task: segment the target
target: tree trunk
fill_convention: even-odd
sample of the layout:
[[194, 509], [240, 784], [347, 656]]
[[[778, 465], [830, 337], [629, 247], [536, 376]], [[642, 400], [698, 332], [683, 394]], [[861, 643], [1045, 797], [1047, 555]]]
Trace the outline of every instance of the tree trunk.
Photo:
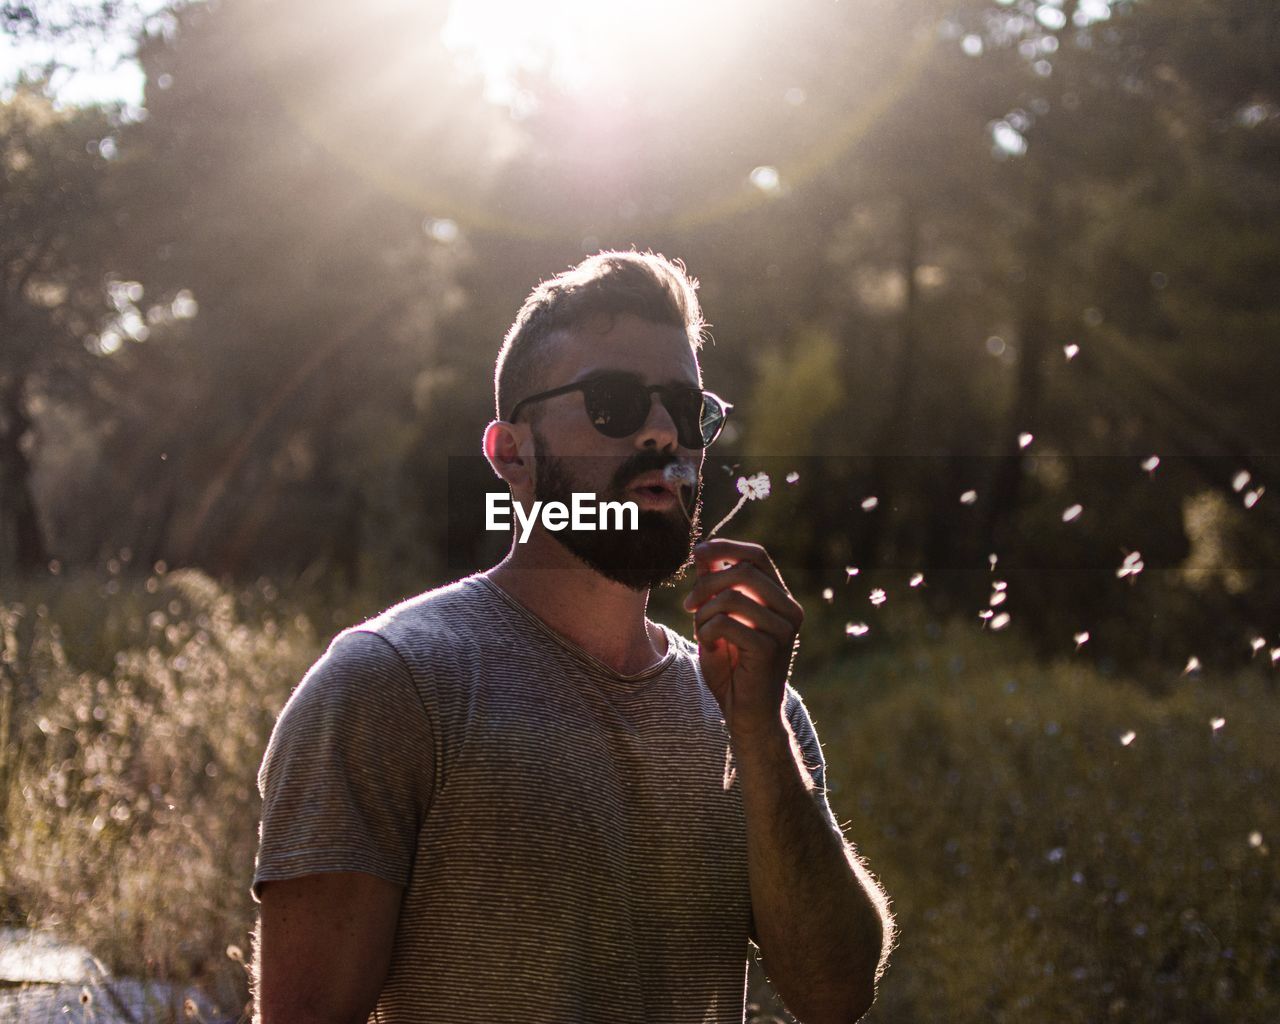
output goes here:
[[48, 553], [31, 487], [32, 467], [21, 444], [31, 425], [25, 409], [23, 381], [15, 381], [0, 394], [0, 568], [8, 566], [19, 572], [30, 572], [42, 569], [48, 564]]

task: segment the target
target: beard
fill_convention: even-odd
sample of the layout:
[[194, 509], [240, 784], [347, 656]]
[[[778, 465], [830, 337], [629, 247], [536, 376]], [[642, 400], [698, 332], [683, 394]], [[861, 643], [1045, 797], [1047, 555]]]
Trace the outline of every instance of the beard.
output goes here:
[[[638, 591], [678, 581], [692, 563], [693, 540], [700, 534], [701, 499], [699, 486], [692, 496], [690, 513], [687, 519], [678, 511], [639, 510], [637, 529], [575, 530], [570, 526], [550, 534], [569, 552], [608, 579]], [[537, 461], [535, 499], [545, 502], [557, 501], [569, 506], [574, 490], [588, 490], [580, 484], [575, 487], [569, 471], [570, 462], [591, 463], [592, 458], [561, 458], [547, 453], [546, 446], [535, 430], [534, 442]], [[660, 470], [678, 461], [674, 456], [653, 452], [639, 452], [617, 468], [607, 488], [597, 496], [600, 501], [627, 501], [626, 486], [639, 475]], [[679, 488], [679, 500], [684, 501], [683, 488]]]

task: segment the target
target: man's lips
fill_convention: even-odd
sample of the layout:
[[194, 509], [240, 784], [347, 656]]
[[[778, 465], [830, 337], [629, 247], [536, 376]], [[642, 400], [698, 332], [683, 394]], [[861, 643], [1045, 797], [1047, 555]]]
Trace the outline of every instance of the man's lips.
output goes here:
[[678, 499], [677, 486], [668, 480], [661, 471], [642, 474], [629, 483], [625, 489], [629, 494], [633, 492], [656, 498], [667, 496]]

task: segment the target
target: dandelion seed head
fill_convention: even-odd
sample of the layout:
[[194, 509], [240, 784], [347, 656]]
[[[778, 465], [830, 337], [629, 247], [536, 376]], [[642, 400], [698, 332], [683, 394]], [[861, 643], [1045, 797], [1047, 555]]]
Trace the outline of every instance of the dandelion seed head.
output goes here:
[[857, 637], [861, 637], [866, 635], [870, 630], [870, 626], [863, 622], [848, 622], [845, 627], [846, 636]]
[[1183, 674], [1192, 674], [1199, 673], [1202, 668], [1202, 664], [1199, 658], [1193, 655], [1189, 658], [1183, 671]]
[[771, 491], [771, 482], [769, 476], [762, 471], [747, 477], [739, 477], [736, 482], [736, 489], [748, 500], [760, 500], [768, 497]]
[[832, 588], [828, 587], [823, 589], [822, 594], [822, 599], [828, 603], [832, 603], [834, 599], [834, 592]]
[[962, 505], [974, 505], [977, 500], [977, 494], [976, 490], [970, 489], [962, 493], [959, 500]]
[[989, 608], [978, 612], [978, 617], [983, 620], [985, 626], [986, 621], [990, 620], [996, 614]]
[[673, 462], [665, 467], [663, 471], [663, 480], [670, 484], [692, 487], [696, 485], [696, 472], [689, 464], [681, 462]]
[[1029, 432], [1021, 432], [1018, 436], [1018, 444], [1020, 449], [1026, 449], [1034, 440], [1034, 435]]
[[886, 591], [880, 588], [876, 588], [871, 591], [869, 595], [869, 599], [872, 605], [878, 607], [884, 604], [887, 600], [887, 596]]
[[1215, 732], [1220, 731], [1225, 725], [1227, 720], [1223, 717], [1215, 717], [1210, 720], [1211, 729]]
[[1007, 590], [1007, 581], [1001, 580], [996, 580], [992, 582], [992, 587], [993, 591], [1001, 592]]
[[1232, 483], [1233, 490], [1238, 493], [1244, 490], [1252, 478], [1250, 473], [1245, 470], [1240, 470], [1233, 476]]
[[1062, 522], [1067, 523], [1072, 522], [1079, 518], [1083, 511], [1083, 505], [1076, 503], [1065, 509], [1062, 514]]
[[1008, 626], [1011, 620], [1011, 615], [1007, 612], [1000, 612], [993, 617], [990, 622], [990, 628], [994, 631], [998, 631], [1003, 629]]
[[908, 586], [912, 588], [916, 588], [920, 586], [924, 583], [924, 573], [917, 572], [911, 576]]
[[998, 590], [992, 593], [989, 600], [989, 605], [992, 607], [996, 607], [1004, 603], [1008, 595], [1006, 591]]
[[1120, 743], [1124, 746], [1130, 746], [1136, 738], [1136, 733], [1131, 730], [1122, 734], [1120, 738]]
[[1068, 361], [1073, 360], [1079, 353], [1081, 347], [1077, 344], [1072, 343], [1064, 346], [1063, 350], [1065, 356]]
[[996, 553], [992, 553], [988, 555], [988, 561], [990, 569], [993, 571], [998, 561], [998, 557]]
[[1255, 655], [1266, 646], [1266, 642], [1264, 638], [1260, 636], [1256, 636], [1251, 639], [1250, 644], [1252, 654]]
[[1090, 640], [1090, 633], [1087, 631], [1081, 631], [1073, 634], [1073, 637], [1077, 650]]
[[862, 501], [860, 505], [863, 511], [871, 511], [878, 507], [879, 501], [878, 497], [874, 496], [869, 496]]
[[1141, 554], [1137, 550], [1127, 554], [1122, 564], [1116, 571], [1117, 578], [1133, 577], [1141, 573], [1144, 567]]
[[1265, 492], [1265, 488], [1259, 487], [1246, 493], [1241, 501], [1246, 509], [1252, 509], [1258, 502]]
[[1142, 461], [1141, 468], [1149, 474], [1154, 472], [1160, 464], [1160, 460], [1159, 456], [1154, 454]]
[[786, 484], [795, 484], [800, 478], [800, 474], [794, 470], [787, 473], [785, 477]]
[[845, 566], [846, 582], [850, 579], [858, 575], [860, 571], [859, 567], [850, 565]]

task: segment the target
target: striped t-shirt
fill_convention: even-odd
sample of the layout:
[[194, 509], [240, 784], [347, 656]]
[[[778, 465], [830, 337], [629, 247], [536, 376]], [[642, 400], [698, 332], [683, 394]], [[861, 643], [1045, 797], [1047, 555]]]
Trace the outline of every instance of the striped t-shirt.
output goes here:
[[[371, 1022], [647, 1024], [742, 1021], [751, 909], [742, 803], [721, 711], [700, 676], [695, 645], [664, 627], [669, 650], [657, 664], [636, 675], [620, 675], [567, 640], [479, 575], [413, 598], [338, 636], [291, 696], [275, 728], [259, 775], [264, 808], [254, 891], [264, 882], [329, 871], [364, 871], [405, 887], [389, 973]], [[786, 714], [821, 793], [823, 768], [818, 742], [800, 698], [788, 688]]]

